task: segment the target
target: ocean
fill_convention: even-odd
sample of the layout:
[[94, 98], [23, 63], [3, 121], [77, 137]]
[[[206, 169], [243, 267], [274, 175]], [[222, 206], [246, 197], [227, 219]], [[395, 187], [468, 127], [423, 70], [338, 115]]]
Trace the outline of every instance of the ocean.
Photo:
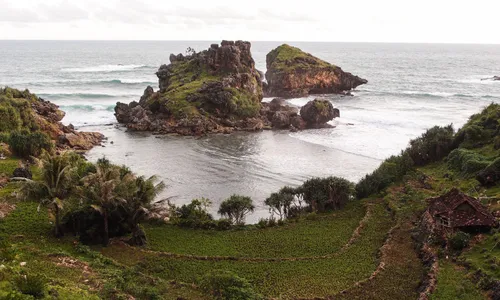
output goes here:
[[[315, 98], [329, 99], [340, 111], [341, 117], [331, 122], [336, 128], [297, 132], [279, 131], [206, 136], [201, 138], [165, 136], [128, 132], [116, 123], [113, 113], [115, 102], [137, 101], [148, 85], [159, 88], [155, 72], [161, 64], [168, 63], [170, 53], [184, 53], [187, 46], [200, 51], [209, 47], [210, 41], [0, 41], [0, 85], [29, 90], [57, 104], [67, 113], [63, 121], [82, 130], [103, 132], [109, 139], [103, 147], [96, 147], [88, 153], [88, 158], [93, 161], [103, 156], [118, 164], [126, 164], [139, 173], [145, 175], [157, 175], [169, 186], [164, 195], [179, 205], [194, 198], [205, 197], [212, 200], [214, 214], [223, 199], [235, 193], [251, 196], [257, 205], [257, 210], [247, 221], [254, 222], [268, 214], [263, 202], [268, 195], [285, 185], [295, 186], [314, 176], [340, 176], [355, 181], [376, 168], [384, 158], [400, 152], [410, 140], [434, 125], [446, 125], [452, 123], [456, 129], [463, 125], [471, 114], [478, 112], [491, 102], [500, 102], [500, 81], [486, 81], [480, 79], [500, 75], [500, 45], [401, 44], [353, 43], [314, 43], [288, 42], [370, 82], [353, 91], [354, 96], [322, 95], [288, 100], [298, 107]], [[266, 72], [265, 55], [282, 42], [252, 42], [252, 52], [257, 69]]]

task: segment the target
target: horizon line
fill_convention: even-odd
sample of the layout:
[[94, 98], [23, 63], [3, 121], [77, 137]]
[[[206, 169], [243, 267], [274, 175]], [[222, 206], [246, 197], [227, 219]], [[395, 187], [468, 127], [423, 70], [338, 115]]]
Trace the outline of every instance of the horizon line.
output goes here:
[[[427, 42], [387, 41], [318, 41], [296, 40], [252, 40], [242, 39], [240, 40], [261, 43], [259, 42], [280, 43], [344, 43], [367, 44], [419, 44], [452, 45], [487, 45], [498, 46], [500, 43], [490, 43], [468, 42]], [[165, 40], [155, 39], [151, 40], [145, 39], [74, 39], [0, 39], [0, 41], [36, 41], [59, 42], [213, 42], [218, 40], [197, 40], [193, 39], [179, 40]], [[236, 41], [241, 39], [218, 39], [221, 41], [225, 40], [230, 41]]]

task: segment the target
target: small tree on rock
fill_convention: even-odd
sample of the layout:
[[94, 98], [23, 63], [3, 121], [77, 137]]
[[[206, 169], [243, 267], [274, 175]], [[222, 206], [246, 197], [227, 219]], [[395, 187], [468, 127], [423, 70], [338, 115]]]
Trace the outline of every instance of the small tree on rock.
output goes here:
[[233, 195], [222, 202], [218, 211], [218, 213], [224, 217], [226, 217], [230, 220], [237, 225], [243, 225], [246, 215], [254, 211], [255, 207], [251, 198], [246, 196], [237, 195]]

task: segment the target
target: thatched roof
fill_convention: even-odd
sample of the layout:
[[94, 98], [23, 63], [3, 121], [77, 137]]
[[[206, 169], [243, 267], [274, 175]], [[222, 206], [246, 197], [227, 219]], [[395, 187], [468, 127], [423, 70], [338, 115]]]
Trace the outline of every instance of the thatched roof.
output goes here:
[[435, 218], [439, 216], [448, 218], [452, 227], [481, 226], [493, 226], [497, 223], [495, 217], [489, 212], [487, 208], [476, 199], [465, 194], [454, 188], [450, 192], [438, 197], [427, 199], [430, 202], [428, 210], [432, 217]]

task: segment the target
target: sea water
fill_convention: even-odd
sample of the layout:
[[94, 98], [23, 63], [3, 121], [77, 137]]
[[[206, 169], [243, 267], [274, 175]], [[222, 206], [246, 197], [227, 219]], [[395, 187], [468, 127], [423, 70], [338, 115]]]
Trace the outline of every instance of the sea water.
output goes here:
[[[376, 168], [384, 158], [400, 152], [414, 138], [431, 126], [453, 124], [456, 129], [464, 124], [470, 115], [477, 112], [490, 103], [500, 101], [500, 81], [480, 80], [500, 74], [500, 45], [401, 44], [345, 43], [288, 43], [370, 81], [353, 92], [354, 96], [320, 95], [288, 100], [291, 104], [300, 106], [315, 98], [329, 99], [340, 111], [340, 117], [330, 123], [336, 128], [297, 132], [279, 131], [206, 136], [201, 138], [162, 136], [129, 132], [116, 124], [113, 109], [117, 101], [124, 102], [137, 101], [147, 86], [159, 87], [155, 73], [161, 64], [169, 63], [170, 53], [184, 53], [187, 46], [201, 51], [214, 42], [167, 41], [0, 41], [0, 85], [29, 90], [57, 104], [67, 113], [63, 121], [82, 130], [103, 132], [109, 139], [104, 147], [96, 147], [88, 153], [88, 158], [93, 161], [103, 156], [118, 164], [126, 164], [139, 173], [145, 175], [157, 175], [169, 186], [163, 196], [179, 204], [201, 197], [210, 198], [214, 203], [212, 211], [216, 212], [219, 202], [234, 193], [251, 196], [257, 205], [257, 212], [248, 218], [251, 223], [268, 214], [263, 202], [268, 195], [285, 185], [295, 186], [314, 176], [340, 176], [355, 181]], [[253, 42], [252, 53], [258, 69], [266, 72], [265, 58], [267, 53], [282, 43], [278, 42]]]

